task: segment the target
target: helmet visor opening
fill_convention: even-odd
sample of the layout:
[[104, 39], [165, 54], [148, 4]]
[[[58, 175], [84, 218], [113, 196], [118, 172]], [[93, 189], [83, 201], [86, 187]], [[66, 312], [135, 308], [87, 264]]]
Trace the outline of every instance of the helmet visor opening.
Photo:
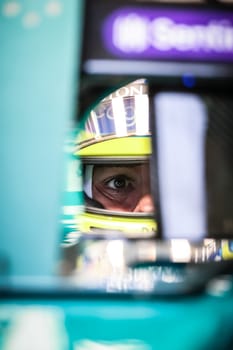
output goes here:
[[154, 213], [154, 207], [151, 194], [150, 177], [150, 168], [149, 161], [144, 161], [144, 162], [133, 164], [115, 164], [93, 165], [86, 165], [85, 170], [85, 182], [84, 186], [87, 199], [86, 203], [88, 207], [100, 208], [111, 212], [132, 213]]

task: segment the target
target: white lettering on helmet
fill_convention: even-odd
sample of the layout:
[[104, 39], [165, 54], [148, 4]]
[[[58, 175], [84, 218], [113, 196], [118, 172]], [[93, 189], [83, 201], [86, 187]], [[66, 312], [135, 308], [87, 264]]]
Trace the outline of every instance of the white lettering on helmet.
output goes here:
[[138, 95], [146, 94], [147, 92], [147, 86], [143, 84], [139, 83], [141, 84], [130, 84], [121, 88], [117, 90], [113, 93], [109, 95], [101, 101], [105, 101], [110, 100], [117, 97], [130, 97]]

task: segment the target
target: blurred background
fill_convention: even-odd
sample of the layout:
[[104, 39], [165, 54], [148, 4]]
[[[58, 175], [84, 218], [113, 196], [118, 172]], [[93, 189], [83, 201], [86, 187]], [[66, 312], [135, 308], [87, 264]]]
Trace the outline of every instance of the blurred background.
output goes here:
[[[127, 350], [172, 349], [233, 349], [232, 312], [233, 296], [232, 259], [233, 212], [232, 203], [232, 140], [233, 30], [233, 5], [231, 1], [181, 1], [128, 0], [123, 1], [79, 0], [3, 0], [0, 6], [0, 150], [1, 158], [0, 201], [0, 350], [47, 349], [121, 349]], [[144, 77], [148, 80], [152, 131], [152, 186], [156, 189], [158, 210], [155, 219], [159, 226], [155, 237], [130, 239], [127, 235], [112, 237], [87, 235], [79, 229], [79, 219], [84, 211], [81, 159], [73, 153], [77, 133], [85, 124], [84, 115], [106, 95], [134, 80]], [[207, 141], [205, 151], [208, 162], [203, 165], [206, 175], [203, 185], [207, 192], [194, 187], [192, 194], [181, 196], [180, 206], [172, 204], [173, 190], [183, 183], [182, 170], [179, 176], [164, 145], [177, 150], [174, 158], [181, 161], [184, 155], [180, 134], [162, 134], [164, 125], [172, 125], [169, 116], [173, 114], [176, 125], [186, 123], [181, 117], [189, 111], [195, 111], [191, 124], [200, 116], [200, 125], [207, 125]], [[196, 184], [197, 167], [185, 166], [191, 186]], [[197, 210], [189, 211], [189, 206], [196, 191], [200, 191]], [[190, 146], [195, 143], [190, 135], [186, 141]], [[165, 137], [157, 138], [158, 132]], [[188, 129], [191, 136], [194, 129]]]

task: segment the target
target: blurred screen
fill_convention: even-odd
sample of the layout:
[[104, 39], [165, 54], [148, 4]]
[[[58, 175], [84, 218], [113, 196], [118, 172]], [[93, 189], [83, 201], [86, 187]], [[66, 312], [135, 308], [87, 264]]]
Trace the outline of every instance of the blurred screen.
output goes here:
[[[227, 77], [232, 76], [232, 67], [223, 65], [233, 61], [232, 49], [233, 45], [233, 12], [231, 8], [216, 9], [212, 6], [200, 4], [193, 5], [184, 4], [180, 6], [167, 6], [149, 1], [137, 2], [128, 1], [120, 2], [97, 0], [87, 0], [86, 5], [86, 15], [85, 37], [89, 39], [83, 42], [83, 71], [90, 74], [141, 74], [173, 76], [186, 73], [189, 69], [199, 76], [218, 76], [223, 75]], [[139, 63], [143, 61], [143, 66]]]
[[156, 133], [155, 140], [159, 185], [159, 204], [161, 215], [161, 224], [165, 238], [188, 238], [192, 240], [199, 240], [205, 237], [219, 238], [233, 236], [233, 109], [232, 95], [222, 92], [217, 94], [204, 92], [197, 93], [161, 92], [154, 95], [155, 121], [154, 125]]

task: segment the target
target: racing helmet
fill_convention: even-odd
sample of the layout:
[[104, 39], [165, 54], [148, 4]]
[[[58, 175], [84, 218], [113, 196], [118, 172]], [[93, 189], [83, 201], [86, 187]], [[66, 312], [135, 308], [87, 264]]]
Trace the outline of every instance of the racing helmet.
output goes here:
[[149, 109], [148, 86], [144, 79], [139, 79], [119, 88], [101, 100], [90, 112], [85, 119], [84, 124], [75, 141], [75, 153], [81, 160], [83, 168], [83, 186], [85, 202], [85, 209], [83, 214], [78, 217], [80, 231], [84, 233], [110, 234], [116, 232], [128, 236], [154, 236], [157, 230], [157, 226], [154, 216], [154, 204], [152, 199], [150, 181], [151, 135], [149, 121]]

